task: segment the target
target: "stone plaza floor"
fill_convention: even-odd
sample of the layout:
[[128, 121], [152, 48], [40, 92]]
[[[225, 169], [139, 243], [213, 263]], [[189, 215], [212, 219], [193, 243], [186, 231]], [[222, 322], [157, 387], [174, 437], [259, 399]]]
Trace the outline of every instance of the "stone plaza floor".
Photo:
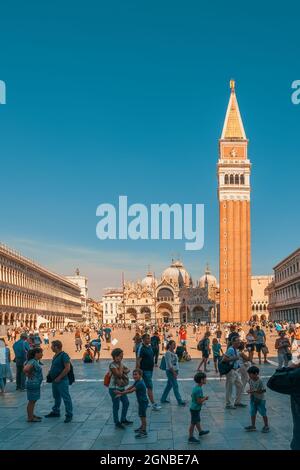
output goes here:
[[[128, 395], [130, 402], [128, 417], [135, 422], [125, 430], [115, 429], [112, 417], [112, 406], [110, 397], [102, 382], [110, 360], [104, 359], [97, 363], [85, 364], [77, 360], [73, 360], [76, 382], [70, 387], [74, 408], [74, 417], [72, 423], [64, 424], [64, 409], [62, 404], [61, 418], [43, 419], [41, 423], [26, 423], [26, 392], [15, 392], [15, 383], [8, 383], [6, 395], [0, 397], [0, 450], [50, 450], [54, 449], [99, 450], [139, 450], [182, 450], [199, 448], [205, 450], [288, 450], [292, 434], [292, 421], [289, 398], [267, 390], [267, 407], [271, 431], [267, 434], [261, 433], [262, 417], [257, 418], [257, 432], [246, 433], [243, 427], [250, 424], [249, 409], [224, 410], [225, 379], [220, 380], [214, 371], [209, 372], [205, 393], [209, 398], [201, 412], [203, 429], [210, 429], [210, 434], [201, 438], [201, 443], [196, 445], [187, 444], [187, 436], [190, 416], [188, 407], [179, 407], [171, 391], [171, 404], [165, 404], [160, 411], [148, 410], [148, 437], [140, 441], [136, 440], [133, 431], [139, 424], [135, 394]], [[181, 364], [179, 382], [182, 397], [189, 402], [193, 382], [192, 378], [199, 361], [193, 360], [189, 362]], [[36, 406], [36, 414], [42, 416], [51, 410], [52, 404], [51, 385], [43, 383], [41, 397]], [[157, 367], [154, 372], [154, 394], [158, 402], [166, 384], [165, 373]], [[261, 366], [261, 375], [265, 383], [275, 368], [275, 362]], [[123, 360], [132, 370], [135, 362], [131, 359]], [[44, 378], [49, 367], [50, 361], [44, 360]], [[249, 404], [249, 398], [244, 394], [242, 402]]]

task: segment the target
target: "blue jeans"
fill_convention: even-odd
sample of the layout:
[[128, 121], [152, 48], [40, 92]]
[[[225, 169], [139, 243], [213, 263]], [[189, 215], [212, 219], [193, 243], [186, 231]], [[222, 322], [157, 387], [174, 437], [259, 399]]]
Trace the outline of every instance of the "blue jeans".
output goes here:
[[18, 364], [17, 362], [16, 367], [16, 388], [19, 389], [23, 390], [25, 389], [25, 385], [26, 377], [23, 371], [24, 364]]
[[73, 415], [73, 409], [71, 397], [69, 393], [69, 383], [68, 378], [62, 380], [58, 383], [52, 382], [52, 389], [53, 397], [55, 401], [54, 408], [53, 406], [52, 411], [56, 414], [60, 414], [60, 410], [61, 400], [63, 400], [65, 407], [66, 416], [68, 417], [72, 417]]
[[120, 402], [122, 402], [121, 422], [125, 421], [126, 419], [128, 409], [129, 405], [129, 401], [127, 395], [117, 396], [115, 394], [115, 389], [114, 389], [109, 388], [109, 393], [112, 399], [113, 407], [113, 415], [114, 423], [116, 424], [120, 422], [119, 417], [119, 410]]
[[164, 391], [161, 398], [161, 402], [165, 402], [172, 388], [173, 388], [174, 394], [176, 399], [179, 404], [183, 402], [183, 401], [179, 392], [177, 378], [175, 378], [172, 372], [166, 369], [166, 373], [168, 381]]

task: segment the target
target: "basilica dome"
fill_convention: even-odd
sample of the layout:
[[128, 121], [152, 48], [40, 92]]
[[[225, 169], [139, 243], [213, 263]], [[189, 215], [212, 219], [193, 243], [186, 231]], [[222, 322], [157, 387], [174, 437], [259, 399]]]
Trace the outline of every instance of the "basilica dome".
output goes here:
[[141, 282], [142, 286], [146, 288], [153, 288], [154, 285], [156, 285], [156, 281], [152, 273], [150, 272], [148, 272], [146, 276], [146, 278], [145, 276]]
[[199, 280], [199, 286], [204, 289], [206, 281], [207, 280], [209, 288], [210, 287], [217, 287], [218, 284], [217, 281], [216, 277], [212, 275], [208, 265], [207, 266], [205, 272], [205, 273]]
[[191, 283], [191, 279], [189, 274], [184, 267], [181, 261], [173, 261], [171, 265], [168, 268], [163, 271], [162, 275], [162, 279], [164, 279], [172, 284], [176, 285], [177, 284], [181, 287], [189, 287]]

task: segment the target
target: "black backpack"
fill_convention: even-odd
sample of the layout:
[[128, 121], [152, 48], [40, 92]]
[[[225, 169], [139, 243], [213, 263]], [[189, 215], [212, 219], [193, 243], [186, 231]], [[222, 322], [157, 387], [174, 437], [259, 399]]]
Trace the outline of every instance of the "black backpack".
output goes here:
[[235, 362], [227, 362], [223, 361], [224, 357], [225, 356], [221, 356], [219, 357], [218, 358], [218, 370], [221, 376], [222, 375], [226, 375], [233, 369], [234, 363]]
[[283, 368], [277, 370], [270, 378], [267, 383], [267, 387], [273, 391], [278, 393], [290, 395], [295, 394], [300, 394], [300, 369], [290, 368]]
[[199, 351], [203, 351], [204, 349], [204, 339], [202, 339], [198, 342], [197, 346], [197, 350]]

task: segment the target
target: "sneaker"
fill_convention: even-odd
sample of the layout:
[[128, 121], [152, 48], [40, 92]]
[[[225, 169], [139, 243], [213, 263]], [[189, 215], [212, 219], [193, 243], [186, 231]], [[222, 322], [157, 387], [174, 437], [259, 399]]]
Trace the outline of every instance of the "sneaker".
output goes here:
[[249, 426], [247, 426], [243, 429], [246, 429], [244, 430], [248, 432], [255, 431], [256, 431], [256, 427], [251, 425]]
[[119, 422], [115, 424], [115, 427], [123, 430], [125, 429], [125, 426], [120, 422]]
[[186, 406], [186, 402], [184, 401], [180, 402], [179, 401], [178, 406]]
[[135, 435], [136, 440], [137, 439], [140, 439], [148, 437], [148, 435], [146, 431], [141, 431]]
[[132, 423], [134, 422], [126, 419], [123, 421], [121, 421], [121, 424], [128, 425], [134, 424]]
[[134, 433], [140, 433], [141, 432], [141, 428], [138, 428], [134, 430]]
[[248, 407], [247, 406], [247, 405], [242, 403], [237, 403], [233, 406], [237, 407], [244, 408]]
[[200, 443], [200, 440], [196, 439], [193, 435], [193, 437], [189, 437], [188, 442], [191, 443]]
[[264, 426], [262, 429], [262, 433], [268, 433], [270, 430], [269, 426]]
[[226, 405], [225, 409], [229, 409], [233, 410], [236, 409], [236, 406], [232, 405]]
[[72, 421], [72, 416], [66, 416], [64, 422], [64, 423], [68, 423]]
[[155, 402], [152, 406], [152, 409], [155, 411], [160, 410], [162, 408], [161, 405], [160, 405], [156, 403]]
[[53, 411], [48, 414], [44, 416], [47, 418], [61, 417], [60, 416], [60, 414], [54, 413]]
[[208, 430], [203, 430], [199, 432], [199, 436], [203, 436], [208, 434], [210, 431]]

